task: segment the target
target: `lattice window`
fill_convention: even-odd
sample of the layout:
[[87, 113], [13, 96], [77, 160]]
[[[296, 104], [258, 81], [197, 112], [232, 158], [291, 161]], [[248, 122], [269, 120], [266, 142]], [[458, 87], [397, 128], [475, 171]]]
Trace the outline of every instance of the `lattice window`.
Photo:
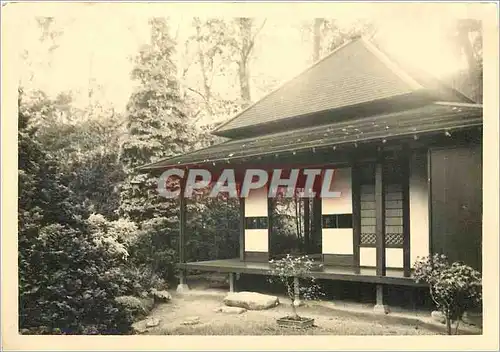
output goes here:
[[403, 234], [401, 233], [387, 233], [385, 234], [386, 246], [389, 247], [403, 247]]
[[374, 233], [361, 233], [361, 245], [368, 246], [375, 246], [376, 244], [376, 234]]
[[[401, 170], [397, 164], [389, 164], [384, 167], [384, 176], [388, 184], [385, 186], [385, 215], [386, 247], [392, 247], [401, 248], [403, 245], [403, 198], [401, 182]], [[367, 165], [361, 169], [361, 185], [360, 189], [361, 197], [361, 233], [360, 246], [373, 247], [376, 245], [376, 213], [375, 190], [375, 167], [372, 165]]]

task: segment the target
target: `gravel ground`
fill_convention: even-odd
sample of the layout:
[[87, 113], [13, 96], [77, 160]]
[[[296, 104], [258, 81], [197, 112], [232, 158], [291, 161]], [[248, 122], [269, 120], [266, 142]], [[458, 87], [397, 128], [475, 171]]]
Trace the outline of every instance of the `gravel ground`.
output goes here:
[[[287, 303], [268, 310], [256, 311], [250, 311], [240, 314], [227, 314], [214, 311], [223, 305], [221, 295], [213, 295], [196, 295], [174, 296], [171, 302], [160, 305], [153, 310], [148, 319], [159, 319], [159, 324], [141, 333], [151, 335], [433, 335], [442, 333], [442, 329], [418, 322], [410, 323], [392, 322], [390, 317], [373, 315], [361, 316], [314, 306], [298, 307], [299, 315], [315, 319], [315, 327], [308, 329], [299, 330], [291, 328], [282, 328], [277, 326], [276, 319], [289, 315], [292, 309]], [[194, 325], [186, 325], [182, 324], [196, 317], [199, 322]], [[136, 324], [140, 329], [145, 327], [145, 321]]]

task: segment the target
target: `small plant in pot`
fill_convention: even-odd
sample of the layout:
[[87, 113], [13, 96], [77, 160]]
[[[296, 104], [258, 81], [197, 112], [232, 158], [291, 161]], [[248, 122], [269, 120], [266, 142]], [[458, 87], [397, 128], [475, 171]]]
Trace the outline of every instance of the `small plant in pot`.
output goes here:
[[458, 333], [459, 324], [467, 310], [478, 307], [481, 303], [482, 299], [482, 294], [481, 273], [470, 267], [460, 262], [449, 263], [447, 257], [441, 254], [433, 254], [435, 255], [417, 259], [414, 268], [414, 277], [417, 282], [421, 281], [427, 283], [429, 287], [431, 297], [436, 306], [444, 317], [447, 329], [447, 334], [452, 336], [452, 321], [456, 323], [454, 334]]
[[314, 319], [299, 316], [296, 307], [300, 305], [301, 299], [308, 300], [316, 299], [320, 297], [322, 293], [314, 278], [311, 274], [312, 270], [318, 265], [306, 255], [300, 256], [292, 256], [288, 254], [284, 258], [270, 261], [269, 281], [281, 284], [285, 289], [287, 295], [291, 302], [292, 314], [277, 320], [278, 325], [283, 326], [303, 328], [314, 326]]

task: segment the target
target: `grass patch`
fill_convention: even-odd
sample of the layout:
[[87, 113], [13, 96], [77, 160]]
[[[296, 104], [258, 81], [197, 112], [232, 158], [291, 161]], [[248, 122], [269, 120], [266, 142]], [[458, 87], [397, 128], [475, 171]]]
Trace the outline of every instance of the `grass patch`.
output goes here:
[[214, 335], [327, 335], [332, 334], [328, 331], [319, 327], [315, 327], [307, 329], [286, 328], [270, 323], [266, 324], [258, 323], [253, 324], [249, 322], [245, 324], [245, 326], [230, 324], [231, 323], [214, 325], [210, 324], [206, 324], [195, 326], [183, 326], [168, 331], [168, 330], [161, 331], [160, 334], [165, 335], [203, 335], [207, 336]]
[[230, 335], [325, 335], [335, 335], [339, 336], [346, 335], [431, 335], [436, 333], [417, 326], [401, 326], [361, 323], [357, 324], [351, 321], [342, 321], [336, 322], [327, 326], [316, 325], [311, 328], [304, 329], [291, 327], [280, 327], [275, 321], [263, 322], [257, 322], [247, 321], [243, 324], [225, 323], [208, 323], [191, 326], [180, 326], [169, 329], [160, 329], [154, 332], [155, 335], [201, 335], [205, 336]]

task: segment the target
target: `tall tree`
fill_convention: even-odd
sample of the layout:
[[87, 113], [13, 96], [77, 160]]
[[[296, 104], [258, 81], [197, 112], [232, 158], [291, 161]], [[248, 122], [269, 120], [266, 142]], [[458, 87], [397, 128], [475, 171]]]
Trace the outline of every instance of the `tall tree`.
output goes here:
[[467, 63], [467, 70], [459, 72], [451, 78], [451, 84], [458, 90], [478, 103], [482, 103], [483, 87], [483, 71], [482, 26], [480, 20], [470, 19], [457, 20], [456, 25], [450, 33], [450, 39], [454, 42], [458, 54], [464, 56]]
[[250, 75], [249, 59], [250, 59], [255, 43], [256, 37], [266, 23], [264, 19], [258, 28], [254, 29], [255, 20], [251, 18], [243, 18], [245, 17], [235, 19], [238, 29], [238, 40], [235, 41], [235, 46], [239, 54], [238, 65], [238, 74], [240, 86], [240, 92], [244, 107], [250, 104], [251, 100]]
[[[182, 74], [186, 75], [190, 68], [199, 67], [199, 73], [202, 81], [199, 88], [190, 85], [187, 90], [193, 92], [198, 99], [198, 106], [204, 106], [208, 116], [230, 116], [251, 102], [250, 69], [250, 61], [257, 36], [265, 24], [265, 20], [257, 27], [253, 18], [236, 18], [229, 20], [218, 18], [201, 19], [196, 17], [193, 21], [194, 34], [189, 39], [186, 44], [186, 51], [194, 51], [193, 59], [184, 60], [189, 63]], [[216, 76], [235, 77], [239, 88], [239, 100], [229, 99], [212, 87]], [[196, 115], [200, 114], [202, 110], [197, 110]], [[193, 61], [198, 64], [193, 67]], [[202, 113], [200, 117], [204, 117]]]
[[322, 36], [321, 33], [321, 28], [324, 21], [324, 19], [322, 18], [316, 18], [314, 19], [313, 30], [313, 62], [314, 62], [318, 61], [320, 57], [321, 43]]
[[254, 44], [254, 40], [252, 40], [252, 19], [248, 18], [240, 18], [236, 20], [239, 28], [241, 43], [239, 47], [238, 47], [240, 58], [238, 61], [238, 71], [239, 77], [241, 98], [246, 106], [251, 100], [249, 64], [248, 59], [251, 52]]
[[135, 60], [135, 66], [132, 71], [132, 78], [140, 84], [132, 94], [127, 105], [127, 127], [128, 135], [123, 144], [121, 157], [127, 176], [121, 187], [121, 202], [118, 214], [129, 218], [138, 224], [144, 233], [142, 246], [137, 253], [143, 264], [151, 265], [155, 271], [161, 271], [166, 275], [172, 275], [172, 258], [175, 254], [173, 240], [177, 233], [178, 209], [177, 202], [159, 196], [157, 190], [157, 178], [149, 174], [138, 172], [136, 167], [153, 162], [165, 157], [186, 152], [193, 140], [180, 96], [177, 78], [177, 69], [172, 60], [175, 44], [169, 34], [167, 20], [163, 18], [150, 19], [150, 43], [141, 49]]

